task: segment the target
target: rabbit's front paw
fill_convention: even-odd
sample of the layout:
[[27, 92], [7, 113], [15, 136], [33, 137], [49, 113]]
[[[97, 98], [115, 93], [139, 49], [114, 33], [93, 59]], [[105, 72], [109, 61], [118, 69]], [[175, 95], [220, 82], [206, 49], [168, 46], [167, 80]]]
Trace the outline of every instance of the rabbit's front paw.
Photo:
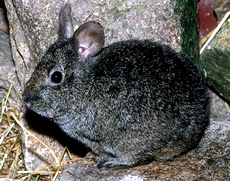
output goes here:
[[118, 158], [110, 158], [110, 159], [99, 162], [98, 167], [99, 168], [128, 168], [133, 166], [128, 164], [124, 161], [122, 161]]
[[106, 155], [101, 156], [103, 155], [98, 155], [93, 157], [94, 161], [96, 161], [98, 164], [98, 168], [128, 168], [132, 167], [136, 165], [136, 162], [132, 161], [131, 162], [128, 156], [120, 157], [115, 157], [107, 155], [105, 156]]

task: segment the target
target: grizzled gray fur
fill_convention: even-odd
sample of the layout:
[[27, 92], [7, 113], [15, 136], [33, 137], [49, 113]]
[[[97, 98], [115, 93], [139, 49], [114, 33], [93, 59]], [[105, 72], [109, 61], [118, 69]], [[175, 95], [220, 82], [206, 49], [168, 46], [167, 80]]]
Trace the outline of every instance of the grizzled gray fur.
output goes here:
[[99, 167], [128, 167], [146, 163], [152, 160], [164, 161], [172, 159], [190, 150], [198, 144], [209, 122], [209, 98], [203, 78], [194, 64], [167, 46], [147, 40], [133, 40], [118, 42], [103, 48], [104, 42], [103, 28], [99, 23], [91, 21], [82, 25], [74, 33], [71, 17], [71, 6], [67, 4], [60, 10], [59, 23], [59, 39], [49, 48], [27, 83], [23, 94], [23, 98], [28, 108], [37, 113], [54, 121], [67, 134], [83, 143], [90, 148]]

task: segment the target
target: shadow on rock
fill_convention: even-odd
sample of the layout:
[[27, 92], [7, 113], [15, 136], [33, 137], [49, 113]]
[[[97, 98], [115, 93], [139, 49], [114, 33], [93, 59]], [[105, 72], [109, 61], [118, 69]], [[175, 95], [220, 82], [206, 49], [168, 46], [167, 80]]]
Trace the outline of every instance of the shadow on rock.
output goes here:
[[83, 144], [76, 140], [70, 137], [63, 132], [55, 123], [48, 119], [41, 116], [30, 110], [27, 110], [25, 114], [25, 119], [29, 127], [33, 130], [41, 134], [42, 134], [46, 135], [55, 139], [61, 144], [64, 146], [68, 147], [69, 150], [73, 153], [81, 157], [84, 157], [87, 153], [89, 151]]

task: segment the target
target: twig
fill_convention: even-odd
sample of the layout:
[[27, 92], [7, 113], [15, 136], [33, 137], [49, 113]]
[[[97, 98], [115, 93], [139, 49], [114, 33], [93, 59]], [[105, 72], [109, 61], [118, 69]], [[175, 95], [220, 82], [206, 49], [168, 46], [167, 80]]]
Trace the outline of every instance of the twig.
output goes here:
[[[44, 167], [35, 171], [29, 171], [27, 172], [33, 175], [34, 174], [38, 174], [40, 171], [50, 167], [59, 165], [71, 162], [79, 160], [81, 158], [75, 158], [71, 160], [70, 160], [57, 163], [52, 164]], [[28, 175], [25, 177], [23, 178], [27, 178], [30, 176]], [[18, 171], [18, 173], [23, 173], [20, 171]]]
[[[62, 165], [59, 165], [56, 171], [52, 180], [53, 181], [55, 181], [59, 173], [60, 169], [60, 166]], [[60, 162], [63, 160], [66, 150], [68, 150], [66, 146], [61, 156]]]
[[228, 104], [225, 102], [226, 109], [227, 109], [230, 114], [230, 109]]
[[[37, 171], [36, 174], [46, 174], [47, 175], [54, 174], [54, 172], [52, 171]], [[18, 174], [31, 174], [35, 171], [17, 171]]]
[[15, 147], [17, 139], [16, 139], [13, 144], [12, 146], [11, 144], [11, 148], [6, 152], [8, 153], [5, 153], [3, 158], [2, 163], [0, 166], [0, 170], [1, 170], [5, 162], [5, 160], [6, 160], [13, 149]]
[[1, 145], [5, 137], [7, 137], [7, 136], [11, 130], [15, 125], [15, 123], [11, 124], [2, 134], [2, 136], [0, 140], [0, 145]]
[[6, 108], [7, 108], [6, 104], [7, 106], [7, 102], [11, 91], [12, 87], [13, 84], [11, 84], [5, 98], [3, 99], [2, 104], [1, 114], [0, 121], [0, 125], [1, 123], [3, 118], [3, 114], [4, 114]]
[[20, 94], [16, 88], [14, 84], [12, 84], [13, 87], [20, 99], [21, 101], [22, 99], [22, 98]]
[[[213, 30], [209, 33], [201, 40], [200, 39], [199, 46], [199, 47], [203, 47], [202, 46], [210, 37], [213, 33], [215, 29]], [[221, 26], [221, 29], [227, 25], [228, 25], [228, 22], [224, 21], [226, 22]]]

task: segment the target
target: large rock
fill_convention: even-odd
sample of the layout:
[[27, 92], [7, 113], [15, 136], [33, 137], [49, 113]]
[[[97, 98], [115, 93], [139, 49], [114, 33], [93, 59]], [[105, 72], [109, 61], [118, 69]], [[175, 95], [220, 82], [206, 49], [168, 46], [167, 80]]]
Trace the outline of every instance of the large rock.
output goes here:
[[[98, 20], [105, 28], [106, 40], [106, 44], [125, 39], [136, 38], [140, 39], [147, 38], [172, 46], [175, 50], [183, 52], [193, 60], [197, 59], [198, 39], [196, 33], [197, 18], [196, 15], [196, 0], [191, 7], [190, 1], [172, 0], [165, 1], [159, 0], [127, 0], [123, 1], [119, 0], [111, 0], [109, 4], [107, 0], [95, 1], [97, 0], [84, 1], [77, 0], [72, 2], [73, 21], [76, 26], [76, 28], [84, 22], [90, 20]], [[141, 180], [145, 179], [160, 180], [190, 180], [210, 178], [224, 180], [229, 175], [228, 164], [225, 160], [229, 159], [228, 148], [228, 142], [230, 133], [229, 122], [221, 122], [229, 119], [229, 113], [225, 107], [224, 102], [215, 97], [215, 100], [212, 117], [212, 122], [204, 138], [198, 148], [188, 154], [169, 162], [164, 163], [154, 162], [148, 165], [124, 170], [101, 170], [97, 169], [94, 162], [87, 157], [66, 168], [62, 175], [60, 175], [59, 180], [92, 180], [102, 179], [107, 180]], [[17, 86], [21, 93], [23, 86], [30, 76], [34, 68], [39, 61], [45, 50], [57, 39], [58, 19], [58, 15], [60, 8], [64, 3], [64, 1], [56, 0], [52, 1], [44, 0], [37, 1], [33, 0], [28, 1], [24, 0], [19, 1], [5, 0], [10, 24], [10, 40], [12, 48], [12, 55], [15, 62], [11, 65], [16, 70], [18, 78], [22, 84]], [[64, 148], [59, 144], [66, 145], [79, 154], [84, 156], [87, 150], [78, 143], [70, 139], [65, 135], [53, 124], [43, 118], [36, 115], [27, 115], [27, 124], [32, 128], [36, 130], [34, 133], [48, 144], [55, 152], [59, 158]], [[35, 170], [55, 161], [49, 151], [32, 138], [26, 134], [24, 134], [26, 166], [28, 170]], [[225, 111], [216, 108], [218, 100]], [[218, 171], [222, 169], [226, 172]], [[38, 132], [43, 134], [36, 134]]]
[[[212, 40], [204, 50], [201, 55], [201, 59], [197, 63], [205, 72], [207, 77], [207, 81], [212, 88], [220, 95], [229, 102], [230, 102], [230, 76], [229, 72], [230, 66], [230, 48], [229, 43], [230, 39], [229, 35], [230, 31], [230, 27], [229, 23], [227, 23], [229, 16], [226, 20], [225, 26], [223, 28], [219, 29], [217, 33]], [[215, 9], [217, 16], [218, 23], [219, 23], [229, 10], [230, 4], [229, 0], [216, 0]]]
[[5, 92], [7, 91], [10, 85], [16, 78], [17, 81], [17, 77], [15, 75], [15, 67], [13, 64], [12, 56], [11, 53], [10, 48], [9, 35], [5, 33], [2, 31], [0, 31], [0, 100], [2, 100]]
[[215, 12], [217, 16], [218, 22], [220, 22], [224, 16], [229, 10], [230, 6], [230, 1], [228, 0], [216, 0], [215, 7]]
[[2, 31], [7, 34], [8, 34], [9, 30], [8, 21], [7, 20], [6, 13], [6, 9], [5, 9], [3, 4], [2, 6], [3, 1], [0, 1], [0, 31]]
[[214, 38], [206, 48], [201, 55], [201, 60], [199, 63], [200, 67], [201, 67], [206, 70], [205, 71], [207, 76], [207, 80], [208, 82], [212, 87], [214, 89], [229, 102], [230, 102], [230, 76], [229, 72], [230, 66], [230, 50], [229, 43], [230, 39], [229, 35], [230, 31], [230, 26], [229, 24], [223, 28], [216, 34]]

